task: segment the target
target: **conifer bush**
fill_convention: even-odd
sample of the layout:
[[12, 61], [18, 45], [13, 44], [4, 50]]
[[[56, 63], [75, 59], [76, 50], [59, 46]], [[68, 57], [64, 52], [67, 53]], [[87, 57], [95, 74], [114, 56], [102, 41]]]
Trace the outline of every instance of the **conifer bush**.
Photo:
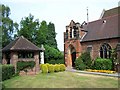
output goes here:
[[63, 64], [58, 64], [52, 65], [54, 64], [50, 64], [46, 63], [48, 64], [40, 64], [40, 67], [42, 71], [42, 73], [51, 73], [56, 72], [65, 71], [66, 69], [65, 65]]
[[46, 63], [46, 64], [48, 68], [50, 64], [48, 63]]
[[54, 71], [54, 65], [50, 64], [48, 66], [48, 71], [49, 73], [53, 73]]
[[42, 73], [48, 73], [48, 68], [46, 64], [42, 65]]
[[64, 64], [60, 64], [60, 71], [65, 71], [65, 65]]
[[40, 68], [42, 71], [42, 66], [45, 64], [40, 64]]
[[59, 64], [55, 64], [54, 69], [55, 67], [55, 72], [59, 72], [60, 70], [60, 65]]

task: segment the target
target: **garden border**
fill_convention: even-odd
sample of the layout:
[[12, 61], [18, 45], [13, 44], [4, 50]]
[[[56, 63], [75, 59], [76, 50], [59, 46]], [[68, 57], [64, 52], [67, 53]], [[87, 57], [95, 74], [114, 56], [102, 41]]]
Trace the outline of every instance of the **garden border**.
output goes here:
[[67, 66], [66, 71], [75, 72], [86, 74], [88, 74], [98, 75], [107, 76], [120, 78], [120, 73], [110, 74], [97, 72], [92, 72], [86, 71], [76, 70], [72, 68], [68, 68]]

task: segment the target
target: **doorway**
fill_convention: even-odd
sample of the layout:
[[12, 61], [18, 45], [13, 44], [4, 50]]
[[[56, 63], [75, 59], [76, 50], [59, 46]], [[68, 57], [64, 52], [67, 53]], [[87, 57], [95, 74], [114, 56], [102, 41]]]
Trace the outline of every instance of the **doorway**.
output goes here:
[[68, 61], [69, 59], [68, 63], [69, 62], [67, 66], [73, 67], [74, 69], [75, 65], [76, 55], [76, 50], [74, 46], [73, 45], [69, 45], [68, 52], [69, 52], [68, 55]]

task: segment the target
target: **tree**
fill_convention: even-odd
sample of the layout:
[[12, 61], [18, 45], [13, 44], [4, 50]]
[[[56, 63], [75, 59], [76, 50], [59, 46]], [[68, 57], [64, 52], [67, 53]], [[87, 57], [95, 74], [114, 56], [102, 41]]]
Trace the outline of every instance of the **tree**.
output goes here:
[[48, 60], [56, 60], [63, 59], [63, 55], [62, 54], [59, 50], [54, 48], [55, 47], [50, 47], [49, 45], [45, 45], [45, 58], [46, 62]]
[[36, 34], [37, 35], [36, 40], [36, 42], [37, 46], [41, 46], [42, 43], [44, 45], [47, 44], [47, 38], [46, 38], [48, 34], [48, 29], [46, 21], [42, 21], [40, 24], [39, 29]]
[[50, 22], [48, 25], [48, 30], [47, 41], [48, 45], [53, 47], [57, 49], [58, 49], [57, 46], [57, 42], [55, 38], [56, 38], [56, 35], [55, 28], [54, 24]]
[[20, 22], [20, 30], [18, 30], [18, 36], [23, 36], [29, 40], [34, 43], [36, 43], [36, 40], [35, 40], [37, 36], [36, 33], [39, 28], [39, 20], [38, 19], [34, 20], [34, 16], [30, 14], [28, 15], [30, 16], [24, 18], [23, 20], [23, 17], [21, 21]]
[[11, 43], [9, 42], [13, 40], [13, 37], [11, 36], [15, 36], [12, 34], [14, 33], [18, 26], [18, 24], [13, 22], [12, 18], [11, 20], [9, 16], [10, 14], [10, 8], [7, 6], [1, 5], [2, 11], [2, 20], [1, 24], [2, 24], [0, 27], [2, 27], [2, 47], [4, 47], [8, 44]]

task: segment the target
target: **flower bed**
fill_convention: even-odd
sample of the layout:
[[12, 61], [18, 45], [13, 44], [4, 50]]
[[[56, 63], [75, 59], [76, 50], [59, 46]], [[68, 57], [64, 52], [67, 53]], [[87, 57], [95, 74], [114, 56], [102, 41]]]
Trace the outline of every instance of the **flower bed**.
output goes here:
[[86, 71], [92, 72], [96, 72], [105, 73], [111, 74], [116, 73], [116, 71], [106, 70], [97, 70], [87, 69]]

